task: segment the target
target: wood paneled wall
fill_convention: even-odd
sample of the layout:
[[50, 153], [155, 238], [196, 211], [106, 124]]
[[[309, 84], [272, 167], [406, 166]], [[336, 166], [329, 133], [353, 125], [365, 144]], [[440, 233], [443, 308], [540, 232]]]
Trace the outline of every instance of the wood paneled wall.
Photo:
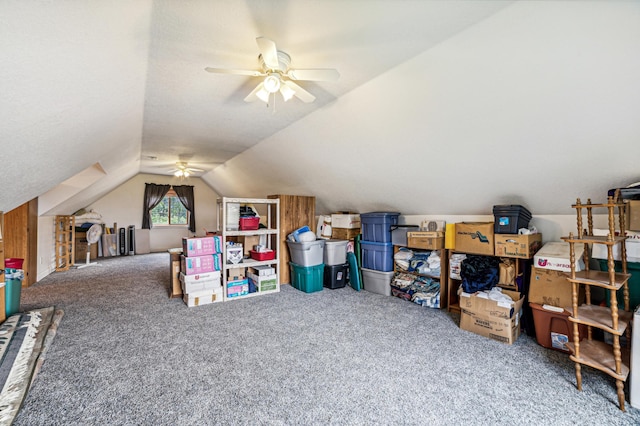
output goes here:
[[315, 196], [275, 195], [269, 195], [267, 198], [280, 200], [280, 231], [278, 248], [280, 281], [281, 284], [291, 284], [289, 263], [290, 259], [289, 251], [286, 242], [287, 235], [293, 231], [303, 226], [307, 225], [315, 232], [316, 225], [315, 220], [315, 207], [316, 203]]
[[24, 273], [23, 287], [28, 286], [36, 282], [37, 278], [37, 229], [38, 207], [37, 199], [34, 199], [4, 214], [4, 258], [20, 258], [24, 259], [23, 267]]

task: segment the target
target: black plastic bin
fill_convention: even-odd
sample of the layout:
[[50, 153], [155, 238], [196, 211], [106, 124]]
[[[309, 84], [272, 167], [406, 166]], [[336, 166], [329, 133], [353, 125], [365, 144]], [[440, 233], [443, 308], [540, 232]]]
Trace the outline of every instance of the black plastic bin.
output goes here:
[[520, 228], [527, 228], [532, 217], [530, 212], [524, 207], [520, 205], [493, 205], [494, 223], [494, 232], [498, 234], [517, 234]]

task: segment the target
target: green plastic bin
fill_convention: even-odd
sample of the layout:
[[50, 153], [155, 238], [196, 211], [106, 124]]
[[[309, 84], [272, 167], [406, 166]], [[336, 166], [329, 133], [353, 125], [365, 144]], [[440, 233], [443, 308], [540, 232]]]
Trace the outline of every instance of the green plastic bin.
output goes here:
[[323, 290], [324, 264], [321, 264], [313, 266], [303, 266], [290, 262], [291, 276], [291, 283], [293, 287], [304, 292], [309, 293]]
[[20, 303], [22, 283], [24, 275], [24, 271], [20, 269], [7, 268], [5, 271], [5, 312], [7, 317], [17, 313], [20, 311]]
[[[631, 276], [628, 281], [630, 309], [632, 312], [636, 306], [640, 305], [640, 263], [632, 262], [627, 262], [627, 271]], [[617, 292], [618, 304], [619, 309], [624, 309], [624, 299], [623, 290], [622, 288]], [[601, 271], [608, 271], [607, 259], [598, 259], [599, 265]], [[619, 261], [615, 261], [615, 272], [622, 272], [622, 263]], [[609, 290], [605, 290], [607, 306], [610, 306], [610, 294]]]

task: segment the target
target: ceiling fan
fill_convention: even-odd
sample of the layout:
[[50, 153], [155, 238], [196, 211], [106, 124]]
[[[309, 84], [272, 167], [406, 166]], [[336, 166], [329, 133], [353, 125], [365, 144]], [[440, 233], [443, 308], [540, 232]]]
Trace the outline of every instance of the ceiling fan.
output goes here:
[[204, 170], [202, 169], [190, 167], [189, 168], [188, 163], [184, 162], [176, 162], [176, 168], [169, 171], [172, 173], [177, 177], [185, 178], [190, 176], [197, 172], [204, 172]]
[[315, 101], [315, 96], [294, 82], [295, 81], [337, 81], [340, 75], [336, 69], [291, 69], [291, 58], [287, 53], [277, 50], [275, 42], [265, 37], [257, 37], [256, 39], [260, 53], [258, 57], [262, 70], [227, 69], [206, 67], [205, 70], [212, 73], [236, 74], [264, 78], [244, 100], [249, 103], [259, 99], [268, 104], [271, 95], [280, 92], [286, 102], [294, 96], [307, 103]]

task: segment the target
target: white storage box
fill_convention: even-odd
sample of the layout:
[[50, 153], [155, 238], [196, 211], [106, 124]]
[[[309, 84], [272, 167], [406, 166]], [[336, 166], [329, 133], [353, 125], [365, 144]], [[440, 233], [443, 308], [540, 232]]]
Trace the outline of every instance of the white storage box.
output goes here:
[[385, 272], [369, 269], [361, 268], [363, 280], [364, 290], [387, 296], [391, 296], [391, 289], [390, 285], [393, 278], [394, 273], [393, 271]]
[[221, 288], [214, 290], [209, 290], [184, 294], [183, 300], [187, 305], [189, 307], [199, 306], [223, 301], [223, 292]]
[[325, 265], [341, 265], [347, 262], [346, 257], [348, 240], [331, 239], [329, 240], [325, 240], [324, 253], [324, 257], [323, 257]]
[[295, 242], [287, 241], [290, 253], [291, 262], [303, 267], [312, 266], [323, 264], [324, 249], [325, 241], [327, 240], [319, 239], [311, 242]]
[[[628, 237], [625, 242], [626, 253], [628, 262], [635, 262], [640, 263], [640, 232], [626, 231], [626, 236]], [[592, 244], [592, 253], [591, 257], [597, 259], [607, 259], [607, 246], [603, 244]], [[613, 246], [613, 252], [614, 260], [621, 260], [620, 245], [619, 243]], [[594, 229], [593, 234], [597, 236], [604, 236], [608, 235], [608, 230], [604, 229]]]
[[[534, 256], [533, 266], [537, 268], [556, 270], [564, 272], [571, 272], [570, 251], [569, 243], [563, 242], [547, 242]], [[584, 270], [583, 250], [584, 249], [583, 244], [574, 244], [575, 248], [576, 266], [576, 271], [580, 271]]]
[[179, 277], [183, 293], [188, 294], [195, 292], [212, 291], [218, 288], [222, 289], [221, 278], [221, 272], [218, 271], [193, 275], [186, 275], [180, 271]]
[[331, 214], [331, 226], [334, 228], [340, 228], [353, 229], [361, 227], [361, 220], [359, 214]]
[[244, 254], [242, 244], [235, 244], [232, 246], [227, 245], [226, 250], [226, 259], [227, 263], [236, 264], [242, 262]]
[[275, 274], [275, 270], [273, 267], [265, 265], [260, 265], [262, 266], [254, 266], [250, 268], [249, 272], [256, 275], [261, 276], [271, 275]]

